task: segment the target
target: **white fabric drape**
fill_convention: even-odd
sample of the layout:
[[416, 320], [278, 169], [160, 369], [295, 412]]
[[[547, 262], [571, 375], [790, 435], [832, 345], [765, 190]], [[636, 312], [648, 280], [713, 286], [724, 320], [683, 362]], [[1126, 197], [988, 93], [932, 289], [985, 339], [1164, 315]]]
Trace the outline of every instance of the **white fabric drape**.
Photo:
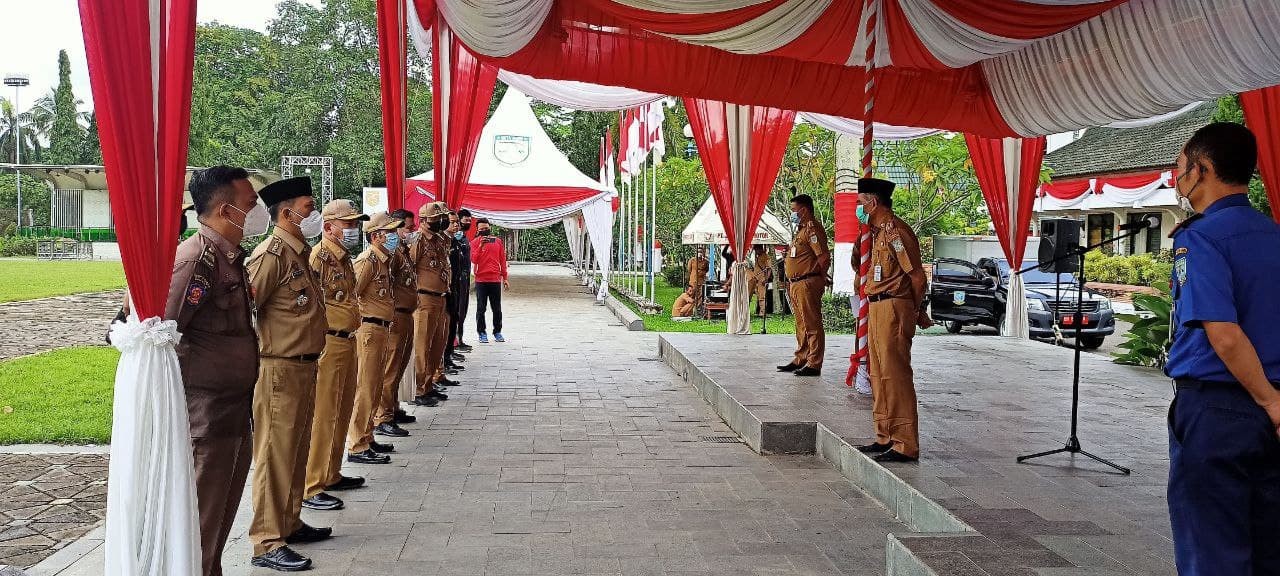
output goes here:
[[493, 57], [504, 57], [512, 55], [528, 44], [540, 30], [553, 5], [553, 0], [437, 0], [438, 9], [455, 34], [475, 53]]
[[1189, 102], [1280, 84], [1280, 3], [1270, 0], [1132, 0], [1066, 31], [1019, 50], [983, 61], [981, 65], [1001, 114], [1015, 132], [1028, 136], [1063, 132], [1082, 126], [1095, 126], [1179, 110]]
[[614, 111], [632, 108], [661, 100], [664, 95], [626, 88], [563, 80], [551, 80], [539, 79], [502, 69], [498, 75], [499, 79], [506, 84], [516, 88], [530, 97], [552, 104], [576, 110], [593, 111]]
[[727, 333], [745, 335], [751, 333], [749, 293], [747, 278], [749, 272], [745, 255], [753, 231], [747, 230], [745, 224], [748, 220], [751, 191], [751, 163], [753, 159], [751, 146], [752, 134], [752, 107], [733, 104], [725, 104], [725, 113], [734, 222], [736, 223], [731, 244], [735, 259], [732, 269], [733, 279], [730, 289], [729, 307], [726, 313]]
[[111, 326], [111, 341], [121, 352], [115, 380], [110, 461], [104, 551], [107, 576], [179, 574], [198, 574], [201, 560], [192, 455], [185, 392], [175, 347], [180, 337], [175, 322], [154, 317], [139, 321], [136, 314]]
[[472, 212], [473, 216], [486, 218], [496, 225], [513, 229], [524, 229], [541, 228], [550, 226], [581, 210], [589, 204], [601, 198], [608, 199], [610, 192], [602, 193], [583, 200], [564, 205], [532, 210], [514, 211], [495, 211], [473, 208], [467, 208]]
[[681, 14], [698, 14], [736, 10], [767, 2], [770, 0], [613, 0], [618, 4], [638, 9], [664, 13]]
[[581, 243], [583, 231], [580, 229], [576, 215], [561, 219], [561, 221], [571, 255], [573, 266], [575, 270], [582, 270], [583, 264], [582, 244]]
[[1155, 180], [1147, 184], [1133, 188], [1123, 188], [1104, 183], [1102, 184], [1100, 198], [1123, 205], [1131, 205], [1136, 202], [1142, 201], [1163, 187], [1171, 185], [1173, 180], [1171, 171], [1165, 171]]
[[[808, 122], [828, 130], [858, 138], [862, 137], [864, 130], [864, 126], [862, 121], [849, 118], [817, 113], [802, 112], [797, 115]], [[945, 132], [938, 129], [893, 126], [874, 122], [874, 131], [875, 139], [883, 141], [896, 140], [909, 140]]]
[[1105, 126], [1109, 128], [1117, 128], [1124, 129], [1144, 127], [1167, 121], [1178, 117], [1200, 106], [1204, 102], [1193, 102], [1177, 110], [1140, 119], [1129, 120], [1113, 122]]
[[597, 266], [600, 271], [602, 278], [596, 300], [603, 300], [608, 294], [608, 285], [611, 268], [610, 254], [612, 253], [613, 221], [612, 203], [609, 197], [603, 197], [595, 200], [582, 208], [583, 220], [591, 243]]
[[[1004, 138], [1002, 142], [1003, 150], [1004, 183], [1008, 206], [1006, 211], [1008, 220], [1005, 224], [1011, 235], [1016, 236], [1020, 200], [1019, 185], [1021, 178], [1021, 161], [1023, 140], [1016, 138]], [[1019, 339], [1029, 338], [1029, 322], [1024, 283], [1021, 275], [1011, 273], [1007, 290], [1005, 324], [999, 328], [1003, 336]], [[1025, 242], [1025, 238], [1013, 237], [1012, 242]]]
[[831, 4], [832, 0], [788, 0], [756, 18], [732, 27], [701, 34], [671, 34], [670, 37], [686, 42], [708, 46], [731, 52], [746, 54], [760, 54], [780, 48], [797, 39], [812, 26]]

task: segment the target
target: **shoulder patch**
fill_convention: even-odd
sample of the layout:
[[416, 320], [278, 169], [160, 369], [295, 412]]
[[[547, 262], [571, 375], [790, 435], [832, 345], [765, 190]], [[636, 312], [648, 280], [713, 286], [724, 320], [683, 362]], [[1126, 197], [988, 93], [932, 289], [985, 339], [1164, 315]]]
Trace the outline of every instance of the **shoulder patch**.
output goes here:
[[1188, 248], [1184, 247], [1178, 247], [1175, 252], [1175, 256], [1180, 256], [1184, 255], [1188, 253]]
[[267, 246], [267, 252], [278, 256], [282, 254], [284, 243], [279, 237], [272, 237]]
[[202, 275], [196, 273], [192, 278], [187, 287], [185, 298], [187, 304], [194, 306], [199, 305], [207, 294], [210, 286], [209, 280]]
[[[1187, 281], [1187, 259], [1185, 255], [1175, 259], [1174, 267], [1178, 282], [1180, 286], [1185, 285]], [[1180, 249], [1185, 251], [1185, 248]]]
[[897, 237], [893, 237], [891, 240], [891, 244], [895, 252], [899, 252], [900, 253], [904, 251], [904, 247], [903, 243], [901, 239]]
[[200, 262], [204, 265], [210, 268], [215, 267], [216, 249], [214, 245], [210, 244], [206, 244], [200, 255]]

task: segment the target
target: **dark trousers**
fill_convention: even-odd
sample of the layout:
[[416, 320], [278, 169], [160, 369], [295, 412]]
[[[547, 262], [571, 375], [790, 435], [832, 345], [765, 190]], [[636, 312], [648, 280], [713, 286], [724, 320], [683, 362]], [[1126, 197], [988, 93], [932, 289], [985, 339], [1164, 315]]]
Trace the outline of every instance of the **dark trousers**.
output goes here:
[[1170, 445], [1170, 472], [1168, 498], [1178, 571], [1183, 576], [1228, 575], [1280, 575], [1280, 440], [1266, 413], [1241, 386], [1179, 389], [1169, 415]]
[[502, 311], [501, 304], [502, 282], [476, 282], [475, 289], [477, 306], [476, 313], [476, 321], [478, 333], [486, 333], [485, 313], [488, 306], [493, 309], [493, 333], [500, 333], [502, 329]]
[[445, 307], [447, 316], [448, 328], [448, 335], [446, 341], [444, 355], [444, 365], [451, 365], [454, 363], [451, 357], [455, 349], [455, 338], [457, 334], [457, 324], [456, 305], [455, 300], [456, 296], [456, 292], [452, 292], [446, 299], [446, 303]]
[[458, 283], [454, 290], [454, 294], [457, 299], [456, 305], [455, 328], [456, 339], [459, 344], [464, 343], [465, 323], [466, 317], [469, 309], [470, 291], [470, 274]]
[[215, 437], [192, 437], [194, 475], [201, 535], [202, 571], [203, 576], [219, 576], [223, 575], [222, 556], [239, 506], [250, 468], [252, 452], [252, 438], [250, 430], [246, 429], [241, 434]]

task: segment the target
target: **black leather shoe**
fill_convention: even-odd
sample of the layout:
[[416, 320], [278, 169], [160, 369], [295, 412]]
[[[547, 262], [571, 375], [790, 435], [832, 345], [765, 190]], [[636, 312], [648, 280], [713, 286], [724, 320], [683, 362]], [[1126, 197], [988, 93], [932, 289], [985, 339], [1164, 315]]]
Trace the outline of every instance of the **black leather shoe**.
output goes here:
[[437, 390], [441, 386], [456, 386], [460, 383], [454, 381], [447, 378], [442, 378], [436, 382]]
[[452, 376], [457, 375], [461, 371], [457, 368], [447, 368], [443, 370], [445, 375]]
[[886, 443], [884, 444], [875, 443], [856, 447], [859, 452], [870, 454], [878, 454], [890, 450], [892, 447], [892, 443]]
[[806, 376], [819, 376], [822, 370], [806, 366], [793, 372], [794, 375], [803, 377]]
[[433, 407], [437, 406], [439, 402], [434, 398], [427, 395], [420, 395], [416, 396], [413, 402], [415, 405], [427, 407]]
[[873, 458], [876, 462], [886, 463], [899, 462], [916, 462], [919, 458], [910, 457], [894, 450], [889, 450], [878, 455]]
[[410, 415], [400, 409], [396, 409], [392, 420], [397, 424], [410, 424], [416, 422], [416, 416]]
[[315, 510], [329, 511], [342, 509], [344, 506], [343, 500], [322, 492], [321, 492], [312, 497], [302, 501], [302, 507]]
[[370, 441], [370, 449], [376, 453], [383, 455], [394, 452], [394, 445], [388, 444], [383, 444], [376, 441]]
[[391, 437], [406, 437], [410, 435], [409, 433], [401, 428], [393, 422], [388, 422], [376, 426], [373, 431], [375, 435]]
[[455, 364], [465, 362], [466, 357], [459, 353], [455, 352], [450, 357]]
[[347, 455], [347, 462], [363, 464], [386, 464], [390, 462], [390, 457], [375, 452], [371, 448], [364, 451]]
[[448, 395], [438, 389], [434, 389], [427, 395], [440, 401], [445, 401], [449, 399]]
[[326, 490], [333, 491], [341, 491], [354, 489], [362, 487], [365, 485], [365, 479], [362, 477], [353, 477], [341, 476], [339, 481], [326, 487]]
[[293, 551], [287, 545], [262, 555], [254, 557], [251, 561], [251, 565], [278, 571], [293, 572], [309, 570], [312, 566], [312, 560]]
[[802, 367], [803, 366], [793, 363], [789, 363], [785, 365], [777, 366], [777, 371], [782, 372], [793, 372]]
[[472, 346], [464, 343], [460, 343], [455, 346], [455, 350], [465, 353], [470, 352], [474, 349]]
[[445, 366], [445, 372], [451, 375], [456, 375], [456, 373], [461, 371], [465, 371], [466, 369], [465, 365], [452, 363], [447, 363]]
[[328, 527], [314, 527], [303, 522], [301, 527], [285, 538], [288, 544], [307, 543], [312, 543], [326, 540], [332, 537], [332, 528]]

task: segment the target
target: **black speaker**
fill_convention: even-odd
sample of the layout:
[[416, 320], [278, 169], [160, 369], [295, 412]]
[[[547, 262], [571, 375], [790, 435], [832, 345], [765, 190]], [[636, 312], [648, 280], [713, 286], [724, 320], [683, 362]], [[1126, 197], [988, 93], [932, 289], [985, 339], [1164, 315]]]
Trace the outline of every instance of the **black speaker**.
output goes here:
[[1072, 249], [1080, 246], [1081, 230], [1081, 221], [1072, 219], [1061, 218], [1041, 220], [1041, 231], [1038, 255], [1039, 269], [1044, 272], [1051, 273], [1074, 273], [1079, 271], [1079, 262], [1077, 257], [1063, 258], [1071, 253]]

